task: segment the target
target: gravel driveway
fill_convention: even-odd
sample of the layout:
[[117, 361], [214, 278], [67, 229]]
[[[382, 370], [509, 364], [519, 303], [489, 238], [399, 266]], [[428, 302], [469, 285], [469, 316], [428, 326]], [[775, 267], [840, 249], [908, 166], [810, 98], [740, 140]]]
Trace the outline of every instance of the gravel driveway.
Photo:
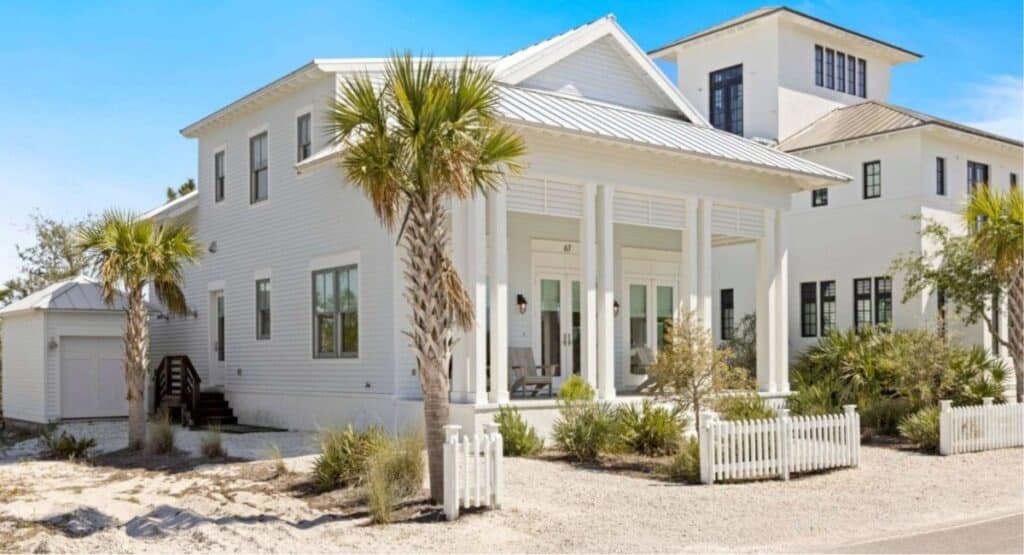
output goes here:
[[[385, 527], [366, 526], [366, 515], [347, 513], [330, 503], [315, 502], [293, 489], [279, 487], [255, 470], [270, 468], [263, 462], [206, 465], [177, 471], [139, 470], [46, 461], [0, 461], [0, 550], [193, 552], [198, 551], [430, 551], [573, 552], [786, 551], [819, 550], [956, 521], [1018, 512], [1024, 501], [1023, 450], [1013, 449], [943, 458], [877, 447], [864, 447], [861, 468], [780, 481], [708, 486], [685, 486], [578, 468], [562, 462], [507, 459], [505, 510], [464, 515], [457, 523], [408, 521]], [[309, 444], [308, 436], [292, 434], [229, 437], [229, 451], [235, 456], [256, 456], [270, 442], [300, 450]], [[301, 473], [310, 467], [313, 455], [289, 457], [288, 465]]]

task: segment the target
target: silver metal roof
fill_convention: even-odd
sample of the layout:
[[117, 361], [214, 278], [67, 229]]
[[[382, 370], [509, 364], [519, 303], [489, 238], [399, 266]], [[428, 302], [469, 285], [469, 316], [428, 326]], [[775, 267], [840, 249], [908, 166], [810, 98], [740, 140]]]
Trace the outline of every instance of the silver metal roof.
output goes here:
[[936, 125], [1010, 144], [1016, 146], [1022, 146], [1021, 142], [954, 122], [875, 100], [870, 100], [849, 106], [835, 109], [779, 143], [779, 149], [790, 152], [928, 125]]
[[127, 301], [123, 295], [118, 295], [113, 304], [109, 305], [104, 302], [100, 284], [84, 276], [80, 276], [75, 278], [54, 284], [31, 294], [7, 306], [0, 310], [0, 316], [4, 316], [19, 312], [34, 310], [77, 310], [100, 311], [124, 311], [127, 306]]
[[697, 126], [681, 120], [581, 98], [527, 88], [501, 86], [502, 98], [498, 109], [503, 118], [511, 122], [582, 133], [635, 144], [672, 150], [696, 156], [838, 182], [849, 181], [849, 177], [839, 172], [724, 131]]

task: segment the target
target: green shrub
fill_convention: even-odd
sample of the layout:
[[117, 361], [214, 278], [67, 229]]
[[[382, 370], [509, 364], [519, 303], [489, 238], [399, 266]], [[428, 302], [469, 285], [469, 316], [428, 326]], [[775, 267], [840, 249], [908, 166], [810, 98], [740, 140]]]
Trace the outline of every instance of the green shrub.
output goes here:
[[774, 419], [777, 415], [776, 411], [769, 406], [761, 396], [755, 393], [745, 393], [745, 394], [722, 396], [715, 402], [715, 409], [719, 414], [720, 418], [727, 421]]
[[372, 426], [362, 431], [357, 431], [350, 425], [341, 430], [327, 429], [320, 432], [321, 455], [314, 462], [314, 480], [318, 489], [324, 491], [358, 484], [365, 475], [368, 457], [385, 447], [389, 439], [387, 432], [380, 427]]
[[500, 407], [499, 413], [495, 415], [494, 420], [497, 424], [503, 440], [503, 449], [504, 455], [514, 457], [534, 455], [543, 449], [543, 440], [539, 438], [534, 428], [526, 423], [517, 409], [512, 406]]
[[659, 469], [660, 473], [671, 481], [691, 483], [700, 483], [700, 446], [697, 438], [689, 437], [682, 440], [679, 445], [678, 452], [669, 463]]
[[900, 435], [915, 444], [921, 449], [929, 451], [937, 451], [939, 446], [940, 428], [940, 409], [936, 407], [928, 407], [920, 410], [903, 418], [898, 426]]
[[423, 455], [424, 443], [422, 437], [418, 436], [391, 438], [385, 445], [370, 455], [366, 465], [366, 473], [363, 480], [365, 490], [364, 494], [372, 522], [380, 524], [391, 522], [393, 508], [400, 502], [418, 493], [422, 488], [425, 471], [425, 463]]
[[169, 413], [165, 410], [160, 413], [154, 422], [150, 422], [146, 442], [146, 452], [153, 454], [168, 454], [174, 451], [175, 447], [175, 431], [171, 421]]
[[622, 443], [633, 452], [648, 456], [656, 456], [669, 455], [675, 452], [687, 422], [678, 411], [658, 406], [645, 399], [639, 409], [634, 404], [625, 404], [620, 406], [616, 414]]
[[608, 404], [591, 401], [581, 401], [563, 404], [560, 408], [560, 414], [553, 426], [553, 437], [557, 446], [579, 462], [594, 462], [603, 454], [615, 451], [619, 446], [619, 435], [615, 412]]
[[578, 375], [573, 375], [564, 382], [560, 388], [557, 395], [559, 400], [568, 402], [581, 401], [592, 401], [595, 397], [595, 390]]
[[205, 433], [201, 439], [201, 453], [205, 458], [214, 459], [227, 457], [227, 453], [223, 446], [221, 432], [219, 428], [212, 428]]
[[41, 433], [40, 437], [45, 453], [49, 457], [65, 460], [78, 460], [86, 457], [88, 451], [96, 446], [96, 441], [92, 438], [78, 438], [64, 430], [58, 434], [55, 425], [47, 425]]

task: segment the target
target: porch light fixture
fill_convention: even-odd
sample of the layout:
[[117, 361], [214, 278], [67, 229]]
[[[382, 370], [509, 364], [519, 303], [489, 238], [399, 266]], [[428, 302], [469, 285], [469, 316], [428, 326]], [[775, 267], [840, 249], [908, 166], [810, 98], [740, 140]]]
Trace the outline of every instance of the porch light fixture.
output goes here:
[[613, 316], [618, 316], [620, 309], [619, 301], [615, 300], [613, 302]]
[[517, 294], [516, 303], [518, 310], [520, 314], [525, 314], [527, 310], [528, 303], [524, 295], [520, 293], [521, 294]]

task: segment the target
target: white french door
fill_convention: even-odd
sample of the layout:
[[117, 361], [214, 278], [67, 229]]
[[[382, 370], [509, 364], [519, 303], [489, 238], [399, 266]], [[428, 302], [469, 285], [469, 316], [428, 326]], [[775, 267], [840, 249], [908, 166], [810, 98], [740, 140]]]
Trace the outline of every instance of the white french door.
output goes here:
[[670, 323], [675, 311], [678, 294], [676, 284], [668, 280], [652, 278], [626, 278], [626, 303], [624, 310], [628, 317], [626, 329], [629, 362], [626, 364], [630, 374], [643, 374], [642, 370], [633, 363], [632, 356], [638, 348], [647, 347], [656, 353], [664, 343], [664, 335], [666, 323]]
[[534, 304], [533, 348], [538, 364], [546, 367], [552, 365], [558, 365], [554, 380], [556, 388], [571, 375], [580, 373], [580, 355], [581, 341], [580, 324], [581, 320], [580, 283], [575, 275], [553, 273], [539, 273], [535, 276], [533, 298], [537, 300]]

